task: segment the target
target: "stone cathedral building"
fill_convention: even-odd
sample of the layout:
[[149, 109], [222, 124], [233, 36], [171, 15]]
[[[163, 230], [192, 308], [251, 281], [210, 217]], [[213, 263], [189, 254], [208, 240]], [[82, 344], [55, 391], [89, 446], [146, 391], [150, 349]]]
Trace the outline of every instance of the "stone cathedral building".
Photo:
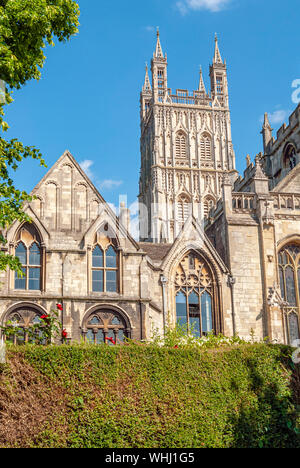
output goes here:
[[154, 329], [162, 333], [166, 326], [178, 323], [191, 329], [197, 337], [211, 332], [248, 338], [252, 333], [258, 339], [268, 338], [289, 344], [300, 337], [300, 104], [274, 137], [266, 114], [262, 131], [264, 151], [257, 155], [254, 162], [247, 156], [247, 167], [242, 177], [236, 172], [232, 139], [226, 62], [222, 58], [216, 37], [214, 55], [210, 71], [210, 90], [206, 88], [201, 70], [198, 89], [192, 92], [182, 89], [173, 92], [168, 86], [168, 63], [158, 35], [156, 47], [151, 63], [151, 80], [148, 66], [141, 94], [141, 166], [139, 190], [140, 214], [140, 241], [134, 240], [130, 234], [130, 213], [123, 203], [118, 218], [70, 153], [66, 151], [33, 190], [34, 200], [24, 208], [33, 222], [21, 224], [17, 221], [4, 232], [8, 242], [2, 250], [18, 257], [23, 265], [24, 276], [20, 279], [11, 271], [2, 272], [0, 295], [0, 326], [11, 320], [23, 329], [14, 339], [18, 342], [28, 341], [28, 327], [43, 314], [55, 309], [58, 302], [63, 305], [61, 318], [69, 339], [103, 343], [108, 337], [122, 343], [125, 336], [138, 340], [151, 339]]

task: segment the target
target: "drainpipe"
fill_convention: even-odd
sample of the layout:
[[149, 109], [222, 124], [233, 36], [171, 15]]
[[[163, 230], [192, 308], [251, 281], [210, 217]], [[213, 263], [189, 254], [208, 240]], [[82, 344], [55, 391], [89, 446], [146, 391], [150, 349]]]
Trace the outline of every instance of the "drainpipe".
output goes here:
[[[65, 263], [68, 253], [62, 253], [62, 271], [61, 290], [61, 294], [62, 298], [61, 300], [62, 308], [61, 315], [62, 331], [64, 328], [64, 289], [64, 277]], [[61, 339], [63, 344], [63, 336]]]
[[229, 275], [228, 282], [231, 289], [231, 293], [232, 311], [232, 316], [233, 332], [233, 336], [236, 336], [237, 331], [236, 330], [236, 316], [235, 312], [234, 295], [234, 285], [236, 284], [236, 280], [234, 277], [230, 276]]
[[167, 302], [166, 287], [168, 283], [168, 279], [165, 276], [161, 275], [160, 280], [162, 285], [163, 303], [163, 323], [164, 335], [165, 337], [166, 329], [166, 322], [167, 306]]

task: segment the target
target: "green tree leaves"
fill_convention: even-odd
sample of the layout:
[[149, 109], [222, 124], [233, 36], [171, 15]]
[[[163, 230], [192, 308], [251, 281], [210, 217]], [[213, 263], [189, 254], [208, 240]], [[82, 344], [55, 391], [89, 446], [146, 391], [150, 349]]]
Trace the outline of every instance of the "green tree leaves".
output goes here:
[[[38, 160], [41, 166], [47, 167], [38, 148], [26, 146], [16, 139], [8, 141], [3, 137], [9, 126], [4, 120], [4, 107], [13, 101], [12, 96], [12, 90], [21, 88], [28, 80], [40, 78], [45, 59], [44, 50], [47, 44], [53, 46], [55, 37], [60, 41], [66, 41], [78, 32], [79, 19], [79, 8], [76, 2], [72, 0], [0, 0], [0, 80], [5, 81], [5, 100], [2, 95], [0, 103], [0, 228], [5, 229], [14, 221], [30, 221], [29, 217], [23, 212], [24, 203], [32, 200], [31, 196], [15, 187], [11, 175], [11, 171], [16, 171], [23, 160], [29, 158]], [[4, 270], [8, 267], [21, 273], [21, 266], [19, 260], [7, 255], [3, 246], [0, 250], [0, 270]], [[4, 246], [6, 242], [0, 230], [0, 244]]]
[[45, 61], [44, 49], [46, 44], [53, 45], [55, 36], [60, 41], [64, 41], [69, 39], [78, 32], [78, 26], [79, 8], [76, 2], [72, 0], [1, 0], [0, 5], [0, 77], [12, 88], [19, 88], [29, 80], [34, 79], [39, 79], [41, 75], [41, 69]]

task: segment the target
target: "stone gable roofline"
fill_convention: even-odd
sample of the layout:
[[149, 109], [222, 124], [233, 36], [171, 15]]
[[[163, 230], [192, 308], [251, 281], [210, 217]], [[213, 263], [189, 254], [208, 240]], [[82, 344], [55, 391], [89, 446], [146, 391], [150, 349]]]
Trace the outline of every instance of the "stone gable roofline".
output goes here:
[[[175, 259], [183, 255], [185, 251], [192, 250], [197, 250], [201, 249], [201, 253], [205, 256], [209, 263], [215, 268], [218, 278], [221, 271], [224, 274], [229, 274], [229, 270], [215, 248], [194, 216], [190, 215], [184, 225], [183, 229], [166, 255], [162, 262], [161, 268], [165, 270], [170, 268]], [[191, 230], [195, 234], [191, 237]], [[189, 235], [185, 238], [187, 233]]]
[[[108, 215], [113, 221], [124, 237], [128, 238], [137, 250], [139, 250], [139, 247], [126, 228], [120, 221], [119, 219], [111, 208], [107, 203], [98, 190], [85, 173], [74, 157], [67, 149], [56, 162], [51, 167], [40, 181], [34, 188], [31, 193], [31, 195], [35, 195], [43, 184], [51, 175], [56, 167], [66, 159], [67, 159], [71, 162], [81, 175], [87, 185], [91, 188], [94, 193], [96, 198], [104, 205]], [[91, 226], [84, 234], [84, 238], [90, 230]], [[93, 227], [98, 221], [98, 218], [92, 224]]]
[[31, 193], [33, 195], [37, 192], [41, 185], [47, 180], [54, 170], [56, 166], [57, 166], [66, 158], [68, 158], [73, 165], [74, 163], [74, 165], [81, 175], [86, 182], [95, 193], [96, 196], [99, 197], [100, 201], [101, 201], [106, 204], [105, 200], [99, 192], [98, 190], [85, 173], [74, 157], [69, 150], [65, 150], [63, 154], [61, 156], [52, 166], [47, 172], [37, 185], [34, 188]]
[[[272, 191], [273, 192], [278, 193], [280, 192], [285, 193], [283, 192], [290, 193], [288, 192], [290, 191], [286, 190], [291, 181], [297, 177], [300, 173], [300, 164], [298, 164], [276, 185]], [[293, 193], [294, 193], [294, 191], [290, 192]]]

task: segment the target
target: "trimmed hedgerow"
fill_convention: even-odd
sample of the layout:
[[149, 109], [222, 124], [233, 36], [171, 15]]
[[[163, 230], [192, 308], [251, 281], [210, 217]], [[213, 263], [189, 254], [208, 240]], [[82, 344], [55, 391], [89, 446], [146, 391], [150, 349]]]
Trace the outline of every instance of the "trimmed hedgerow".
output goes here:
[[47, 347], [29, 346], [8, 349], [8, 364], [0, 370], [0, 447], [144, 448], [253, 447], [300, 447], [298, 402], [296, 397], [299, 381], [299, 367], [291, 362], [291, 349], [285, 346], [261, 344], [253, 344], [215, 350], [179, 349], [132, 345], [120, 347], [100, 346], [73, 346]]

